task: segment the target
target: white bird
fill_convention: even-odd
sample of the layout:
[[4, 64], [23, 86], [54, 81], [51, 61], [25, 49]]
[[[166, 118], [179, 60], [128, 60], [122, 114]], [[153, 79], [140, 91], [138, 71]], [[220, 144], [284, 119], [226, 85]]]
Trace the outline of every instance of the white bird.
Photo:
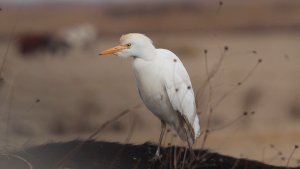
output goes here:
[[188, 74], [184, 66], [178, 57], [170, 51], [165, 49], [156, 49], [151, 40], [143, 34], [137, 33], [130, 33], [120, 37], [120, 45], [103, 51], [99, 54], [102, 55], [113, 54], [123, 58], [133, 57], [133, 68], [137, 86], [141, 98], [148, 109], [161, 120], [161, 132], [158, 147], [156, 153], [156, 157], [159, 157], [161, 144], [166, 128], [166, 124], [170, 125], [177, 133], [180, 138], [188, 143], [190, 150], [192, 145], [200, 134], [199, 118], [196, 112], [195, 99], [191, 82]]

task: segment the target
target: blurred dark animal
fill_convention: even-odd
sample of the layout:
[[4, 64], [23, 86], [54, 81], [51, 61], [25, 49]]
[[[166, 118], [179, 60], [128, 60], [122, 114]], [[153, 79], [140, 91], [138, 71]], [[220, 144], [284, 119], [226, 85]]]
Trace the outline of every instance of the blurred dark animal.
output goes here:
[[288, 103], [287, 110], [288, 114], [290, 119], [296, 121], [298, 120], [299, 122], [300, 118], [300, 106], [299, 102], [300, 104], [299, 94], [296, 94], [296, 96], [292, 98], [292, 100]]
[[17, 46], [20, 53], [27, 56], [40, 52], [40, 53], [44, 52], [48, 52], [51, 54], [57, 54], [60, 52], [65, 53], [70, 47], [70, 45], [62, 39], [58, 38], [51, 34], [44, 34], [38, 33], [40, 34], [30, 33], [25, 33], [18, 36], [17, 37]]
[[242, 110], [244, 110], [248, 111], [256, 107], [256, 105], [260, 103], [262, 96], [263, 98], [263, 93], [261, 88], [258, 86], [254, 86], [256, 87], [252, 87], [247, 90], [244, 94], [242, 100], [241, 98], [242, 104], [241, 102], [242, 108]]
[[5, 83], [5, 81], [3, 77], [1, 75], [0, 78], [0, 90], [1, 90]]
[[265, 164], [256, 161], [244, 159], [239, 159], [207, 151], [208, 150], [194, 150], [196, 158], [192, 158], [187, 151], [186, 160], [183, 160], [185, 148], [181, 147], [173, 147], [162, 148], [162, 159], [159, 161], [148, 161], [153, 157], [157, 146], [147, 143], [139, 145], [124, 144], [92, 141], [74, 141], [63, 143], [50, 143], [45, 145], [29, 148], [23, 151], [17, 152], [10, 154], [4, 154], [0, 155], [0, 169], [27, 169], [31, 168], [40, 169], [98, 169], [147, 169], [151, 168], [156, 169], [164, 168], [171, 169], [181, 168], [184, 161], [184, 168], [203, 169], [285, 169], [289, 167], [278, 167]]

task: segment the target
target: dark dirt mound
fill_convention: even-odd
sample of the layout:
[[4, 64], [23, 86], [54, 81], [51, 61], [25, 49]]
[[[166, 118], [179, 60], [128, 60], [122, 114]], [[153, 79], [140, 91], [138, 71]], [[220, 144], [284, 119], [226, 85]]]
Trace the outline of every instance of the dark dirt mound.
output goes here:
[[169, 147], [161, 149], [162, 159], [154, 162], [150, 160], [154, 155], [157, 146], [147, 143], [140, 145], [123, 144], [98, 141], [74, 141], [63, 143], [51, 143], [26, 149], [26, 150], [9, 154], [2, 154], [0, 157], [0, 169], [26, 169], [30, 168], [39, 169], [55, 169], [59, 168], [64, 169], [132, 169], [166, 168], [168, 169], [181, 168], [183, 164], [185, 168], [191, 168], [195, 169], [199, 168], [204, 169], [237, 169], [241, 168], [246, 169], [284, 169], [288, 167], [280, 167], [268, 165], [260, 162], [244, 159], [239, 159], [207, 151], [208, 150], [194, 150], [196, 157], [192, 158], [189, 151], [186, 152], [186, 157], [184, 161], [185, 147]]

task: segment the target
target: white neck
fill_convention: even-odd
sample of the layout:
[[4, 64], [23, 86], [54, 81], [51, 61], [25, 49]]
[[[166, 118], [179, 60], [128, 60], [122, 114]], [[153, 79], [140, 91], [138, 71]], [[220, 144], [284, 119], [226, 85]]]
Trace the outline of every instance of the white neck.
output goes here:
[[156, 50], [156, 48], [152, 45], [150, 46], [145, 47], [147, 48], [142, 48], [142, 50], [135, 56], [132, 57], [142, 59], [148, 61], [155, 59], [157, 55]]

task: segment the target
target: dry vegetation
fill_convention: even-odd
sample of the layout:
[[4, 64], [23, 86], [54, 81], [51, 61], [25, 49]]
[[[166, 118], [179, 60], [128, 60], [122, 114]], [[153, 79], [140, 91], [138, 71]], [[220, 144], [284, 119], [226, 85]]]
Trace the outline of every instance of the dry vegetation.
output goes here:
[[[300, 144], [300, 123], [299, 52], [300, 3], [296, 1], [255, 1], [243, 2], [228, 0], [221, 4], [217, 1], [205, 3], [144, 4], [126, 4], [121, 6], [109, 4], [89, 5], [51, 5], [47, 6], [37, 5], [33, 6], [27, 5], [20, 6], [2, 5], [0, 13], [0, 38], [1, 63], [0, 102], [0, 152], [24, 148], [54, 141], [64, 141], [78, 138], [85, 139], [97, 130], [99, 126], [119, 113], [141, 103], [136, 90], [130, 60], [124, 60], [114, 57], [98, 57], [98, 52], [117, 43], [119, 35], [126, 32], [140, 32], [147, 33], [158, 47], [172, 49], [182, 60], [190, 74], [195, 91], [199, 91], [198, 100], [203, 134], [196, 144], [194, 148], [205, 148], [232, 156], [254, 159], [267, 163], [285, 166], [300, 166], [300, 152], [294, 150], [294, 146]], [[98, 40], [86, 50], [74, 48], [65, 54], [36, 53], [28, 60], [16, 49], [17, 35], [24, 32], [55, 33], [65, 27], [83, 23], [89, 22], [96, 26], [99, 32]], [[124, 143], [157, 142], [160, 127], [159, 121], [142, 106], [132, 110], [125, 116], [105, 128], [93, 138], [97, 140], [114, 141]], [[165, 138], [164, 145], [185, 145], [170, 131]], [[208, 80], [207, 76], [213, 74], [213, 78]], [[224, 50], [225, 45], [228, 49]]]

